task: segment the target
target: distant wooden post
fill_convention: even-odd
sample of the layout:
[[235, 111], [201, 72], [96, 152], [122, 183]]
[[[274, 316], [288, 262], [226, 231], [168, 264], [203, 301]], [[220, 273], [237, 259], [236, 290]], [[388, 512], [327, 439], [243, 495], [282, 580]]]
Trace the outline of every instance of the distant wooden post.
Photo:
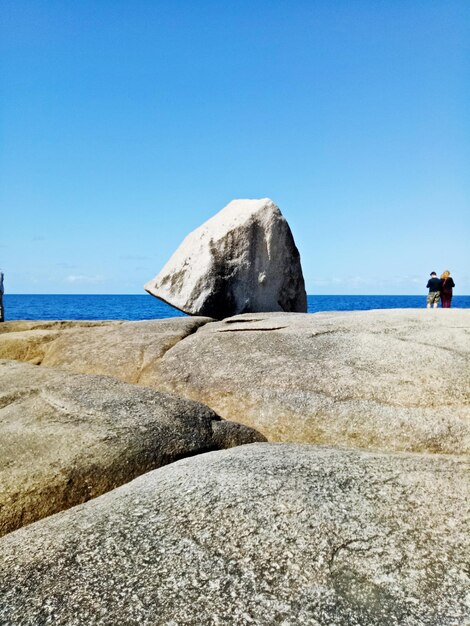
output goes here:
[[3, 279], [4, 281], [4, 276], [3, 272], [0, 271], [0, 322], [4, 322], [4, 307], [3, 302], [4, 286]]

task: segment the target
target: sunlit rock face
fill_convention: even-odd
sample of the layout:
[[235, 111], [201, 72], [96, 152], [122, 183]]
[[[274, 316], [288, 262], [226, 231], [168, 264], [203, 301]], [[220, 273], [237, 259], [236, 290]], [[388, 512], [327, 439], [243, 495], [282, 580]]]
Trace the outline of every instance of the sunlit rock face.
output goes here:
[[234, 200], [212, 218], [188, 235], [158, 275], [144, 286], [146, 291], [188, 314], [208, 316], [220, 319], [236, 314], [250, 312], [307, 312], [306, 294], [299, 253], [294, 241], [290, 228], [278, 207], [268, 198]]
[[127, 482], [139, 475], [183, 457], [221, 448], [265, 440], [251, 428], [220, 419], [211, 409], [198, 403], [122, 382], [106, 376], [81, 375], [15, 361], [0, 360], [0, 536], [39, 519], [86, 501]]
[[303, 442], [397, 451], [466, 454], [470, 451], [469, 327], [470, 309], [447, 310], [405, 309], [308, 313], [262, 313], [239, 315], [219, 321], [193, 316], [135, 322], [39, 322], [23, 321], [2, 323], [0, 330], [0, 358], [16, 359], [78, 373], [105, 375], [204, 403], [225, 419], [240, 422], [257, 430], [271, 441]]

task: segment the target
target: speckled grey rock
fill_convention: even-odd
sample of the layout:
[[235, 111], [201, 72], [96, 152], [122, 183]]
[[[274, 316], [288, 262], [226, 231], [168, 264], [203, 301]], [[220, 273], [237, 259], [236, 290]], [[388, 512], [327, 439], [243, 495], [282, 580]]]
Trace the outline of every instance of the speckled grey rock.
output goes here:
[[261, 431], [269, 440], [311, 442], [392, 450], [462, 453], [470, 452], [470, 310], [413, 310], [409, 309], [319, 313], [311, 315], [293, 314], [263, 314], [239, 316], [206, 325], [167, 352], [154, 369], [146, 384], [203, 402], [228, 419], [239, 419]]
[[240, 313], [259, 311], [284, 311], [307, 312], [307, 301], [299, 253], [287, 222], [276, 205], [268, 198], [234, 200], [210, 219], [187, 236], [158, 275], [144, 286], [148, 292], [186, 313], [208, 316], [220, 319]]
[[255, 444], [226, 451], [209, 453], [180, 461], [149, 473], [97, 499], [5, 536], [0, 542], [0, 625], [5, 626], [44, 626], [187, 625], [380, 626], [463, 626], [470, 617], [465, 598], [469, 584], [467, 564], [470, 535], [464, 507], [469, 494], [465, 463], [461, 458], [436, 455], [385, 454], [290, 444]]
[[184, 456], [263, 439], [254, 431], [244, 426], [221, 420], [212, 410], [200, 404], [100, 376], [75, 375], [14, 361], [0, 361], [0, 535], [48, 515], [85, 501], [126, 482], [145, 472]]

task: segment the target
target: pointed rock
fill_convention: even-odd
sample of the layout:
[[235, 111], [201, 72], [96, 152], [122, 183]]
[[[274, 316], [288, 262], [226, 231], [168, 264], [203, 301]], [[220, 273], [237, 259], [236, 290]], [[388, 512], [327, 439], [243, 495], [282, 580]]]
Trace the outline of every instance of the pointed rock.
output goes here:
[[287, 222], [276, 205], [268, 198], [254, 200], [246, 199], [233, 201], [213, 217], [187, 236], [158, 275], [146, 284], [145, 288], [149, 293], [188, 314], [208, 316], [220, 319], [240, 313], [253, 312], [307, 312], [306, 294], [299, 253]]

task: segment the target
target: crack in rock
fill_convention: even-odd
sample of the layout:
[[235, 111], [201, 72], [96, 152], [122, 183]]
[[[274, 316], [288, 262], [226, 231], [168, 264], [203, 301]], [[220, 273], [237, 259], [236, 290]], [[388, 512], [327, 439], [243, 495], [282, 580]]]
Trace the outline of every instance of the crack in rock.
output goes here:
[[286, 326], [278, 326], [280, 327], [260, 328], [239, 328], [221, 329], [216, 331], [217, 333], [240, 332], [257, 332], [274, 331], [284, 329], [288, 327]]
[[[374, 540], [381, 537], [378, 533], [370, 537], [364, 538], [355, 538], [345, 541], [333, 548], [328, 563], [330, 569], [332, 568], [335, 559], [338, 553], [342, 550], [350, 550], [354, 552], [367, 552], [373, 549], [374, 545], [367, 545], [363, 547], [351, 548], [352, 545], [357, 543], [362, 544], [368, 544]], [[388, 532], [384, 537], [387, 537], [392, 533]]]

